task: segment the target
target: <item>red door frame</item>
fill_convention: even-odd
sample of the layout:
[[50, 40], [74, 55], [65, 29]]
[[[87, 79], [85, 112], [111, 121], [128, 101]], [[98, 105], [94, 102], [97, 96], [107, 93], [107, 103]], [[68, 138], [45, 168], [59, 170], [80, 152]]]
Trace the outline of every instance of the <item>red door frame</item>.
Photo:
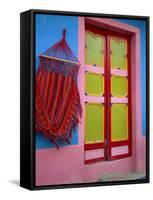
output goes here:
[[[91, 31], [94, 33], [99, 34], [105, 37], [104, 48], [104, 66], [105, 64], [104, 71], [104, 120], [105, 118], [104, 122], [104, 143], [86, 144], [85, 145], [85, 150], [92, 150], [104, 148], [104, 156], [103, 158], [93, 159], [89, 161], [85, 161], [85, 164], [87, 164], [102, 160], [114, 160], [123, 158], [128, 157], [132, 155], [132, 127], [131, 106], [131, 46], [130, 48], [131, 37], [128, 35], [122, 34], [108, 30], [105, 30], [95, 27], [92, 25], [86, 23], [85, 26], [85, 30]], [[110, 37], [112, 36], [119, 37], [127, 40], [127, 44], [128, 68], [128, 96], [128, 140], [113, 142], [111, 140], [111, 104], [112, 106], [111, 99], [111, 76], [110, 55]], [[127, 154], [123, 154], [115, 156], [111, 156], [111, 148], [114, 147], [121, 146], [125, 146], [123, 145], [128, 145], [129, 151]]]

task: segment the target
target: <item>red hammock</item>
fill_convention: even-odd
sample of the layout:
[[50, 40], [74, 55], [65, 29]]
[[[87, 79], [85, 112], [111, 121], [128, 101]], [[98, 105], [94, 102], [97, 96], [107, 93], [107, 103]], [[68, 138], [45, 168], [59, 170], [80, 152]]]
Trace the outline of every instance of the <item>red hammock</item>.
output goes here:
[[63, 38], [56, 44], [39, 56], [40, 60], [39, 67], [36, 76], [36, 132], [41, 132], [53, 142], [58, 149], [58, 143], [65, 142], [70, 143], [72, 132], [76, 127], [79, 121], [79, 115], [81, 118], [82, 109], [81, 107], [79, 94], [77, 86], [77, 76], [80, 65], [77, 59], [73, 54], [71, 50], [67, 44], [65, 39], [66, 30], [63, 31]]

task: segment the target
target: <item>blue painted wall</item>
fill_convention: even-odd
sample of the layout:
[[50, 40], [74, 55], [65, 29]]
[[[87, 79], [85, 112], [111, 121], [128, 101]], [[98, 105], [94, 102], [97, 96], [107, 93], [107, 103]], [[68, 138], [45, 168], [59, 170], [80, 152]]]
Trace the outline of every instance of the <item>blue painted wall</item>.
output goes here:
[[[75, 55], [76, 56], [78, 56], [78, 18], [76, 17], [62, 16], [53, 15], [49, 15], [37, 14], [36, 17], [36, 45], [36, 58], [35, 56], [36, 62], [36, 71], [38, 68], [39, 60], [38, 55], [42, 53], [57, 42], [62, 38], [62, 32], [65, 27], [67, 31], [66, 34], [66, 38], [67, 42]], [[54, 147], [55, 145], [53, 144], [40, 133], [36, 135], [36, 149], [47, 148]], [[74, 131], [72, 135], [73, 135], [71, 142], [71, 144], [78, 144], [78, 130]], [[58, 146], [65, 146], [65, 144], [60, 145]]]
[[140, 60], [141, 68], [141, 89], [142, 107], [142, 129], [143, 133], [142, 133], [145, 137], [146, 133], [146, 22], [143, 20], [137, 20], [125, 19], [121, 19], [117, 21], [123, 22], [130, 25], [134, 26], [140, 29], [140, 56], [141, 62]]

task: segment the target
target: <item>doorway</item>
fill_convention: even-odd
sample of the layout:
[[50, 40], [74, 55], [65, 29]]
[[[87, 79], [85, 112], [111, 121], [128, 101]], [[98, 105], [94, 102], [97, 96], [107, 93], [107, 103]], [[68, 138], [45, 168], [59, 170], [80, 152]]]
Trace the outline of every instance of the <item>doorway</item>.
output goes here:
[[106, 160], [106, 161], [119, 159], [131, 156], [132, 152], [132, 141], [131, 104], [131, 69], [130, 36], [107, 30], [100, 29], [96, 27], [86, 24], [85, 27], [85, 62], [86, 66], [85, 71], [85, 125], [85, 138], [84, 142], [85, 156], [85, 164], [88, 164], [100, 161]]

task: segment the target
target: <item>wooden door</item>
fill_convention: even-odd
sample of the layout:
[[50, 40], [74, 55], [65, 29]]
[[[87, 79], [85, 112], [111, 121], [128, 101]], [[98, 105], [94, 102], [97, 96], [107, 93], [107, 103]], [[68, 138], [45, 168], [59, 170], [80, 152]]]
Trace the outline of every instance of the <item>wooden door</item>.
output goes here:
[[123, 158], [127, 157], [131, 155], [131, 144], [132, 140], [131, 135], [131, 90], [130, 67], [130, 38], [116, 35], [115, 37], [113, 34], [111, 36], [107, 36], [108, 60], [107, 65], [108, 70], [110, 73], [108, 77], [109, 86], [108, 91], [109, 96], [108, 99], [108, 111], [109, 115], [108, 120], [109, 118], [108, 142], [108, 159], [116, 159]]
[[106, 31], [100, 30], [91, 26], [87, 25], [86, 27], [85, 40], [86, 38], [85, 45], [85, 164], [91, 163], [104, 160], [110, 160], [114, 159], [123, 158], [131, 155], [131, 126], [130, 101], [131, 97], [130, 92], [130, 53], [129, 38], [125, 36], [119, 36]]

